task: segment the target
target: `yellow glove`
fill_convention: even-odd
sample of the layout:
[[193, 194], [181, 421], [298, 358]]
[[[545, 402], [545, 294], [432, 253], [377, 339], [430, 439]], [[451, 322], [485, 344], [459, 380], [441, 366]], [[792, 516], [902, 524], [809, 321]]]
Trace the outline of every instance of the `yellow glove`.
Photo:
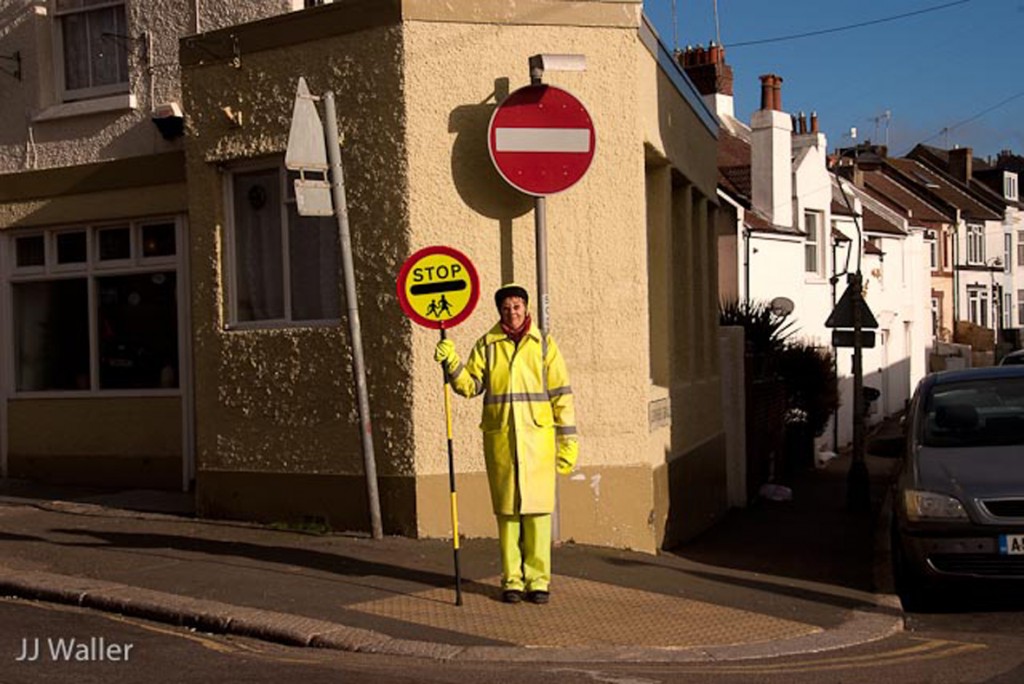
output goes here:
[[574, 439], [559, 440], [559, 444], [556, 459], [556, 470], [558, 474], [566, 475], [572, 472], [577, 462], [579, 451], [578, 441]]
[[450, 372], [459, 365], [459, 358], [453, 342], [449, 338], [438, 342], [435, 351], [434, 357], [436, 362], [441, 363]]

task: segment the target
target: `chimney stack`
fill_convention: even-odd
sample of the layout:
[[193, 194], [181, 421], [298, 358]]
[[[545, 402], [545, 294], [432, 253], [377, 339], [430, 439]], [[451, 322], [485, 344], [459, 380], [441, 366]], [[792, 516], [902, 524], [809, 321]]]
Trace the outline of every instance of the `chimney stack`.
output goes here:
[[689, 46], [682, 52], [677, 54], [676, 58], [683, 68], [686, 74], [711, 110], [718, 116], [734, 116], [733, 105], [734, 84], [732, 68], [725, 62], [725, 49], [712, 41], [707, 50], [698, 45], [695, 49]]
[[725, 49], [712, 42], [706, 51], [700, 44], [695, 48], [688, 46], [677, 58], [689, 78], [702, 96], [706, 96], [718, 94], [733, 96], [733, 70], [725, 61]]
[[753, 113], [751, 121], [751, 196], [753, 207], [777, 225], [793, 227], [793, 181], [792, 177], [793, 123], [789, 115], [781, 111], [780, 87], [783, 79], [773, 73], [760, 76], [762, 88], [762, 108]]
[[966, 184], [972, 179], [973, 151], [971, 147], [953, 149], [949, 151], [949, 173], [962, 182]]

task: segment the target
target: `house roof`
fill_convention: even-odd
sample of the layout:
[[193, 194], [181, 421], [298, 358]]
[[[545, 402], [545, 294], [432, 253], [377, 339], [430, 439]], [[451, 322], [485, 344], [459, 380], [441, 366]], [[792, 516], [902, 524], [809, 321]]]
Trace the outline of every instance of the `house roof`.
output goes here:
[[976, 220], [1001, 220], [1003, 216], [973, 197], [965, 187], [960, 186], [947, 176], [916, 160], [903, 158], [889, 158], [885, 162], [902, 173], [909, 181], [935, 195], [947, 203], [961, 210], [963, 217]]
[[900, 226], [876, 211], [868, 207], [864, 207], [863, 214], [864, 229], [871, 232], [895, 235], [906, 235], [906, 233]]
[[843, 233], [837, 229], [833, 227], [831, 230], [831, 237], [833, 242], [850, 242], [852, 240]]
[[980, 178], [975, 177], [975, 172], [984, 172], [992, 169], [991, 165], [983, 159], [972, 155], [971, 161], [972, 172], [966, 183], [952, 174], [951, 156], [948, 150], [918, 143], [907, 156], [918, 160], [942, 173], [948, 174], [949, 179], [958, 185], [965, 186], [976, 195], [975, 198], [985, 204], [994, 211], [1001, 211], [1006, 203], [1003, 198], [1001, 190], [997, 192]]
[[926, 202], [921, 196], [912, 191], [896, 179], [889, 176], [882, 170], [865, 171], [863, 175], [865, 189], [871, 196], [885, 204], [894, 210], [907, 215], [912, 224], [929, 223], [953, 222], [955, 217], [944, 215], [940, 210]]
[[804, 233], [798, 229], [790, 226], [783, 226], [775, 224], [770, 221], [764, 216], [754, 210], [749, 210], [744, 213], [744, 223], [747, 228], [754, 232], [769, 233], [784, 235], [804, 235]]
[[833, 176], [831, 184], [832, 188], [832, 207], [839, 205], [842, 209], [842, 215], [855, 216], [850, 211], [841, 186], [841, 182], [861, 203], [862, 228], [866, 231], [897, 236], [905, 236], [903, 213], [894, 211], [876, 199], [872, 197], [863, 189], [855, 186], [847, 181], [840, 181]]
[[720, 132], [717, 159], [719, 183], [725, 191], [737, 198], [747, 209], [751, 206], [752, 183], [751, 178], [751, 149], [749, 143], [723, 128]]
[[847, 205], [845, 201], [836, 198], [834, 193], [831, 205], [831, 214], [835, 216], [836, 215], [847, 216], [852, 217], [856, 215]]

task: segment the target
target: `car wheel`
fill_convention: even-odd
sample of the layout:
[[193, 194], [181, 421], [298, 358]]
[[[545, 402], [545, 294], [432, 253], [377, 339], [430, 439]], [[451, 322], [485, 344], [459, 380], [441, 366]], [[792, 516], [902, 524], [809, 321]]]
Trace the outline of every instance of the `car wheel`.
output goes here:
[[931, 581], [920, 567], [909, 558], [900, 535], [894, 524], [892, 534], [892, 558], [894, 581], [896, 592], [900, 599], [905, 612], [928, 612], [934, 603], [935, 589]]

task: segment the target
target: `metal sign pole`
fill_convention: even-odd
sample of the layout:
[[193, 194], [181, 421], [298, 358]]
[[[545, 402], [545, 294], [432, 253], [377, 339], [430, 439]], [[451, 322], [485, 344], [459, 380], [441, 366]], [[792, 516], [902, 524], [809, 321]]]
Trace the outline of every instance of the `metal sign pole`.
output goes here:
[[353, 362], [358, 400], [364, 462], [372, 535], [374, 539], [382, 539], [383, 535], [376, 468], [359, 316], [358, 311], [349, 225], [335, 104], [335, 97], [332, 91], [324, 93], [326, 141], [331, 173], [331, 185], [339, 232], [339, 244], [341, 252], [347, 309], [353, 348]]
[[[541, 347], [546, 353], [546, 341], [550, 328], [550, 302], [548, 290], [548, 275], [546, 245], [546, 197], [538, 195], [535, 199], [535, 234], [537, 289], [538, 293], [538, 324], [545, 344]], [[559, 484], [556, 476], [555, 504], [552, 516], [552, 540], [560, 540], [559, 489]], [[543, 377], [546, 386], [547, 379], [544, 373]]]
[[[449, 474], [450, 500], [450, 511], [451, 517], [456, 595], [456, 606], [462, 606], [461, 577], [459, 555], [459, 535], [457, 498], [453, 450], [450, 389], [449, 384], [450, 379], [448, 369], [442, 365], [444, 376], [444, 402], [447, 436], [447, 450]], [[447, 339], [443, 325], [440, 329], [440, 336], [441, 340]]]
[[847, 495], [847, 505], [852, 510], [867, 510], [870, 505], [869, 475], [865, 460], [865, 406], [863, 378], [863, 320], [861, 299], [862, 295], [862, 276], [859, 266], [857, 272], [849, 276], [854, 328], [853, 366], [854, 396], [853, 450], [851, 464], [848, 472]]

